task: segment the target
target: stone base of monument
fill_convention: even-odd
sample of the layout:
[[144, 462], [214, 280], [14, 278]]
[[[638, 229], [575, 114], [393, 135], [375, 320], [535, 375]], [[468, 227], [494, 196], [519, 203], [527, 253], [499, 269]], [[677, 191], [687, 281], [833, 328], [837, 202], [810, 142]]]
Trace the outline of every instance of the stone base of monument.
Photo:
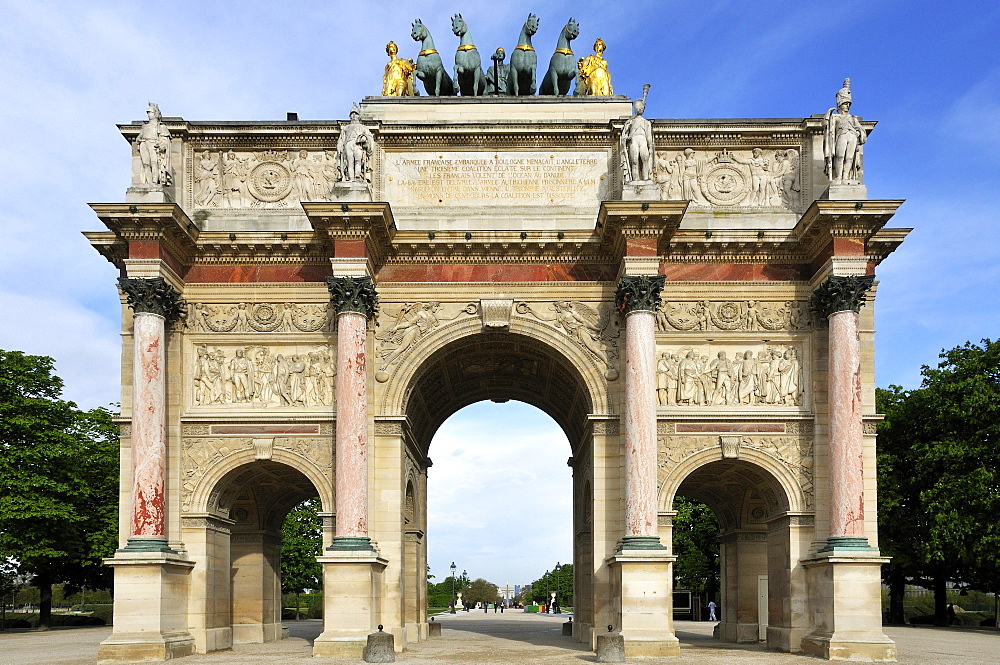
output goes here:
[[625, 662], [625, 650], [624, 637], [619, 633], [606, 633], [597, 635], [596, 653], [597, 655], [596, 662], [603, 663], [621, 663]]
[[820, 198], [827, 200], [865, 200], [868, 198], [867, 189], [864, 184], [856, 183], [831, 183], [826, 191]]
[[442, 624], [433, 620], [433, 617], [429, 623], [428, 621], [428, 637], [440, 637], [442, 634]]
[[809, 600], [815, 620], [814, 629], [801, 640], [802, 653], [832, 660], [854, 660], [872, 662], [892, 662], [896, 660], [896, 644], [884, 634], [881, 623], [881, 566], [889, 560], [879, 555], [877, 549], [866, 550], [835, 550], [824, 552], [804, 563], [811, 592]]
[[135, 185], [126, 189], [126, 203], [169, 203], [173, 202], [165, 187], [158, 185]]
[[634, 181], [623, 185], [622, 196], [622, 201], [656, 201], [660, 200], [660, 195], [659, 188], [655, 182], [651, 181]]
[[363, 654], [363, 661], [369, 663], [390, 663], [395, 662], [394, 637], [392, 633], [383, 632], [383, 628], [380, 624], [379, 631], [368, 635], [367, 642]]
[[620, 616], [616, 621], [625, 642], [625, 647], [630, 657], [667, 657], [680, 655], [679, 641], [674, 634], [670, 600], [672, 596], [672, 565], [675, 559], [664, 549], [628, 549], [634, 547], [660, 546], [658, 542], [646, 542], [638, 537], [621, 543], [622, 551], [606, 560], [612, 575], [612, 585], [614, 595], [621, 598]]
[[[377, 590], [382, 582], [382, 574], [388, 562], [372, 551], [358, 550], [326, 550], [323, 556], [317, 558], [323, 569], [325, 589], [338, 589], [338, 593], [324, 594], [324, 630], [313, 643], [313, 656], [333, 658], [357, 658], [363, 655], [372, 626], [377, 620], [370, 608], [378, 608]], [[369, 608], [367, 612], [359, 612], [357, 608]]]
[[336, 182], [333, 187], [333, 199], [337, 202], [372, 202], [373, 198], [370, 184], [361, 182]]
[[[113, 559], [106, 559], [104, 563], [115, 567], [114, 628], [112, 634], [99, 645], [98, 652], [98, 663], [126, 663], [157, 662], [195, 654], [195, 640], [188, 630], [186, 612], [178, 609], [186, 606], [184, 596], [191, 570], [195, 564], [174, 552], [136, 551], [118, 550]], [[171, 613], [160, 608], [173, 608]]]
[[573, 624], [572, 619], [562, 624], [562, 636], [573, 636]]

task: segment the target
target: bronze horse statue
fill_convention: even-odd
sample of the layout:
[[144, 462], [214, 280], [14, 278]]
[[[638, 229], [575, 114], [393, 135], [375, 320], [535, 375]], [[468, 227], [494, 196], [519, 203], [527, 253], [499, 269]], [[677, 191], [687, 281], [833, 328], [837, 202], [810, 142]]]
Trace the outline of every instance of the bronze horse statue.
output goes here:
[[461, 14], [457, 14], [452, 17], [452, 29], [454, 34], [460, 37], [460, 43], [455, 55], [455, 82], [462, 96], [481, 96], [485, 94], [486, 86], [486, 78], [481, 65], [481, 57], [473, 42], [468, 26]]
[[421, 41], [421, 50], [417, 56], [415, 74], [424, 84], [425, 91], [428, 95], [439, 96], [453, 96], [455, 92], [455, 87], [453, 82], [446, 72], [441, 58], [434, 46], [434, 43], [429, 32], [420, 19], [416, 19], [412, 25], [411, 37], [415, 41]]
[[513, 96], [526, 95], [534, 95], [536, 91], [536, 79], [537, 57], [530, 38], [537, 32], [539, 23], [537, 16], [533, 14], [529, 14], [521, 30], [517, 45], [511, 55], [509, 69], [508, 88], [509, 94]]
[[579, 24], [571, 17], [560, 33], [555, 51], [551, 57], [548, 69], [541, 82], [539, 95], [568, 95], [571, 83], [577, 77], [577, 64], [569, 43], [579, 35]]

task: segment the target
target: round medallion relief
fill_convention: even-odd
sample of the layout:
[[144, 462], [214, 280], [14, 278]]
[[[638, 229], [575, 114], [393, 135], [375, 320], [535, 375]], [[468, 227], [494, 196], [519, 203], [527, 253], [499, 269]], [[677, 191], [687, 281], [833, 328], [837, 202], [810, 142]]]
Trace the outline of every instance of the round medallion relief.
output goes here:
[[736, 167], [728, 164], [721, 164], [712, 168], [705, 174], [703, 190], [710, 202], [717, 205], [736, 205], [740, 203], [747, 193], [748, 183], [746, 175]]
[[268, 202], [275, 202], [284, 198], [291, 192], [292, 186], [291, 174], [285, 166], [277, 162], [263, 162], [252, 170], [248, 179], [249, 190], [254, 197], [261, 201]]

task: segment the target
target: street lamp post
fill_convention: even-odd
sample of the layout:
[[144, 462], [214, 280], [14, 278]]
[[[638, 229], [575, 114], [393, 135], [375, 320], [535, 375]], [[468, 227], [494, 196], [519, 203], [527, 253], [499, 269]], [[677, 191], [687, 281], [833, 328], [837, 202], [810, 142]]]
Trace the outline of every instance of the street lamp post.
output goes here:
[[[463, 570], [463, 584], [467, 578], [467, 571], [465, 570]], [[469, 606], [466, 606], [466, 611], [468, 611], [467, 607]], [[466, 597], [466, 602], [468, 602], [468, 600]]]
[[453, 561], [450, 567], [452, 580], [452, 599], [450, 605], [450, 613], [455, 614], [456, 610], [457, 599], [456, 594], [455, 575], [457, 568], [456, 564]]
[[553, 613], [556, 613], [557, 610], [562, 608], [559, 607], [561, 600], [561, 565], [558, 561], [554, 569], [555, 577], [556, 593], [554, 603]]

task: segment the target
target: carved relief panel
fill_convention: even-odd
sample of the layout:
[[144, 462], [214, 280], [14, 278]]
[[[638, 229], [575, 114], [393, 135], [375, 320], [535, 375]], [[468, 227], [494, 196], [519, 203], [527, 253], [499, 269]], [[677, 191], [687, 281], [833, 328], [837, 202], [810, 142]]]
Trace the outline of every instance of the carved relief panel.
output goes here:
[[197, 343], [191, 346], [188, 353], [187, 388], [188, 404], [194, 410], [222, 409], [227, 410], [283, 409], [296, 410], [316, 409], [326, 411], [334, 404], [336, 379], [336, 350], [326, 343], [290, 344], [286, 343], [232, 344]]
[[193, 302], [188, 304], [177, 328], [189, 332], [249, 333], [258, 332], [332, 332], [335, 327], [335, 315], [329, 303], [258, 303], [212, 304]]
[[662, 407], [761, 407], [804, 406], [806, 402], [806, 375], [801, 344], [746, 341], [728, 341], [724, 342], [708, 342], [698, 345], [657, 345], [657, 404]]
[[296, 208], [301, 201], [321, 202], [333, 200], [332, 190], [339, 177], [337, 157], [334, 150], [302, 150], [277, 151], [215, 150], [195, 151], [191, 157], [192, 185], [189, 195], [194, 208], [260, 209], [265, 208]]
[[731, 151], [727, 149], [717, 150], [687, 148], [680, 151], [661, 151], [656, 154], [655, 179], [660, 191], [660, 200], [689, 200], [693, 208], [704, 207], [718, 207], [798, 210], [802, 207], [800, 156], [798, 148], [756, 148]]
[[661, 332], [678, 331], [686, 332], [719, 331], [800, 331], [810, 329], [809, 303], [802, 301], [765, 301], [757, 300], [735, 301], [674, 301], [664, 300], [656, 313], [657, 330]]

